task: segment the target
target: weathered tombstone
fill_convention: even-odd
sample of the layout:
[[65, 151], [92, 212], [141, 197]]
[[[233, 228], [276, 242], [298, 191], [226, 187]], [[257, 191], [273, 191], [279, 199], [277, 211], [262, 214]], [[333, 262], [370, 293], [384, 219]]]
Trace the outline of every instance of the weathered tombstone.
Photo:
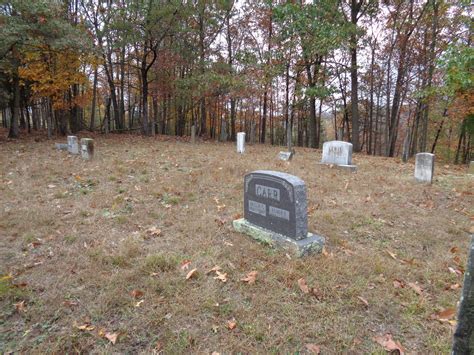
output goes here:
[[62, 143], [55, 143], [55, 148], [58, 150], [68, 150], [68, 144]]
[[468, 173], [470, 174], [474, 174], [474, 161], [470, 161]]
[[81, 154], [82, 158], [86, 160], [90, 160], [93, 159], [94, 155], [94, 143], [93, 139], [88, 138], [84, 138], [80, 140], [81, 146]]
[[296, 176], [280, 172], [260, 170], [247, 174], [244, 179], [244, 218], [233, 220], [233, 225], [236, 230], [246, 234], [259, 241], [288, 250], [299, 256], [322, 251], [325, 238], [308, 232], [307, 206], [306, 187], [304, 182]]
[[245, 132], [241, 132], [237, 133], [237, 152], [243, 154], [245, 151]]
[[294, 155], [295, 153], [294, 149], [292, 147], [292, 135], [291, 128], [289, 129], [287, 129], [287, 145], [288, 151], [280, 151], [279, 154], [279, 159], [285, 161], [290, 161]]
[[467, 265], [464, 276], [464, 283], [462, 291], [458, 313], [456, 329], [454, 333], [453, 344], [453, 349], [452, 353], [455, 355], [474, 354], [474, 280], [473, 276], [474, 270], [474, 236], [471, 236], [470, 250]]
[[351, 171], [355, 171], [357, 169], [356, 165], [352, 165], [352, 151], [353, 147], [351, 143], [346, 142], [342, 141], [331, 141], [323, 143], [323, 147], [322, 160], [320, 164], [327, 165], [332, 165], [340, 168], [347, 169]]
[[421, 182], [428, 183], [432, 183], [433, 176], [434, 170], [434, 163], [435, 155], [430, 153], [416, 153], [415, 169], [414, 176], [417, 182]]
[[191, 142], [194, 144], [196, 141], [196, 126], [194, 125], [192, 125], [191, 130]]
[[294, 150], [290, 151], [280, 151], [278, 156], [280, 160], [286, 161], [290, 161], [292, 158], [294, 154]]
[[68, 148], [68, 152], [72, 154], [79, 154], [79, 149], [78, 138], [75, 136], [68, 136], [67, 139]]

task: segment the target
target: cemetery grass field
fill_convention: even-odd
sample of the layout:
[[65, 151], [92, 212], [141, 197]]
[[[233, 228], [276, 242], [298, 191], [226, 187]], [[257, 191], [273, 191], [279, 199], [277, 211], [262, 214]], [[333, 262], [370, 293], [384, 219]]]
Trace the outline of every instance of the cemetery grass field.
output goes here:
[[[291, 164], [277, 160], [279, 147], [247, 145], [245, 155], [237, 155], [234, 143], [201, 142], [193, 146], [186, 140], [117, 135], [95, 137], [96, 156], [91, 162], [55, 149], [53, 144], [67, 139], [0, 141], [0, 352], [28, 352], [173, 353], [271, 353], [318, 352], [386, 353], [379, 337], [391, 337], [409, 353], [449, 353], [455, 316], [453, 311], [459, 299], [472, 222], [474, 179], [464, 168], [436, 163], [433, 186], [416, 184], [413, 178], [414, 162], [355, 154], [353, 160], [358, 167], [356, 174], [319, 165], [321, 150], [298, 148]], [[271, 249], [233, 230], [231, 221], [243, 215], [243, 176], [258, 168], [281, 171], [301, 177], [307, 184], [310, 231], [327, 237], [325, 251], [320, 255], [297, 259]], [[257, 271], [255, 283], [242, 281], [251, 271]], [[218, 265], [220, 274], [211, 270]]]

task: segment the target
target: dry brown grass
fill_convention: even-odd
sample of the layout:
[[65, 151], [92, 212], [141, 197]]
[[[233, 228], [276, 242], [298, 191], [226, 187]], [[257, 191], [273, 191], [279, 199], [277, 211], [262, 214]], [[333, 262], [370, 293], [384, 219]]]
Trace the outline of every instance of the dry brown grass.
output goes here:
[[[49, 352], [150, 352], [158, 346], [166, 353], [256, 352], [267, 353], [305, 351], [305, 343], [319, 344], [324, 353], [355, 351], [359, 353], [384, 352], [372, 337], [389, 332], [412, 353], [449, 353], [452, 334], [451, 325], [428, 319], [435, 312], [456, 305], [461, 290], [446, 290], [451, 284], [462, 283], [462, 277], [451, 273], [447, 267], [459, 268], [455, 262], [465, 265], [473, 200], [473, 180], [464, 169], [437, 165], [433, 186], [418, 185], [412, 179], [413, 163], [403, 164], [394, 159], [356, 155], [354, 159], [360, 170], [354, 174], [317, 165], [321, 151], [300, 148], [290, 165], [277, 160], [278, 147], [249, 145], [244, 156], [237, 155], [233, 144], [200, 143], [194, 146], [189, 143], [122, 135], [96, 138], [96, 159], [90, 163], [54, 149], [53, 142], [27, 140], [0, 143], [0, 274], [13, 276], [0, 281], [1, 322], [0, 327], [0, 351]], [[311, 231], [326, 236], [328, 255], [289, 260], [284, 253], [269, 249], [232, 230], [230, 221], [243, 211], [243, 175], [258, 168], [284, 171], [301, 177], [307, 184], [310, 210], [309, 225]], [[300, 277], [319, 290], [319, 298], [302, 293], [296, 283]], [[225, 284], [204, 273], [216, 265], [221, 266], [228, 279]], [[393, 280], [419, 284], [423, 290], [421, 297], [410, 287], [394, 288]], [[257, 282], [251, 286], [239, 280], [252, 270], [258, 271]], [[102, 336], [103, 331], [120, 334], [115, 346]], [[193, 268], [198, 268], [198, 276], [185, 281], [186, 273]], [[238, 326], [230, 331], [225, 324], [234, 318]], [[180, 266], [186, 259], [192, 262], [189, 270], [182, 270]], [[79, 330], [75, 325], [94, 325], [94, 330]], [[146, 232], [150, 227], [161, 229], [160, 236]], [[132, 290], [140, 290], [144, 296], [133, 298]], [[449, 251], [453, 246], [460, 248], [456, 254]], [[24, 300], [25, 309], [15, 305]], [[366, 299], [369, 305], [365, 306], [358, 297]], [[387, 251], [395, 253], [398, 260], [393, 259]]]

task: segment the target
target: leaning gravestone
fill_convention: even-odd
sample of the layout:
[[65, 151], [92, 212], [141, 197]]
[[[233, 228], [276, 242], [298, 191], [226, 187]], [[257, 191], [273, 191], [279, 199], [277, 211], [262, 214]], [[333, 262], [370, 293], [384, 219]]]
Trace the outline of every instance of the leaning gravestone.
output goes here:
[[474, 236], [471, 236], [470, 250], [468, 258], [467, 267], [464, 276], [464, 282], [458, 313], [456, 329], [454, 333], [453, 345], [453, 349], [452, 353], [456, 355], [467, 354], [474, 354], [474, 281], [473, 277], [474, 269]]
[[72, 154], [79, 154], [79, 149], [78, 138], [75, 136], [68, 136], [67, 139], [68, 148], [68, 152]]
[[435, 155], [430, 153], [416, 153], [415, 169], [414, 176], [416, 181], [426, 183], [432, 183], [433, 176], [434, 170], [434, 163]]
[[351, 171], [355, 171], [357, 169], [356, 165], [352, 165], [352, 151], [353, 147], [351, 143], [346, 142], [342, 141], [331, 141], [323, 143], [323, 147], [322, 160], [320, 164], [328, 165], [332, 165], [343, 169], [347, 169]]
[[280, 172], [260, 170], [247, 174], [244, 179], [244, 218], [233, 221], [233, 225], [236, 230], [246, 234], [259, 241], [291, 251], [299, 257], [311, 253], [321, 252], [324, 244], [324, 238], [308, 232], [306, 187], [304, 182], [296, 176]]
[[88, 138], [84, 138], [80, 140], [81, 146], [81, 155], [83, 159], [87, 160], [91, 160], [94, 156], [94, 143], [93, 139]]
[[245, 151], [245, 132], [241, 132], [237, 133], [237, 152], [243, 154]]

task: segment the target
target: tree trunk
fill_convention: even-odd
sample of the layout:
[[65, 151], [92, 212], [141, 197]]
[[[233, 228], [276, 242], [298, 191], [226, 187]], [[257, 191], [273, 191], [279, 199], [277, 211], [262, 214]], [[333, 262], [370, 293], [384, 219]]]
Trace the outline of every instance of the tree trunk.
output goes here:
[[94, 70], [93, 89], [93, 93], [91, 109], [90, 124], [89, 129], [90, 131], [94, 131], [95, 127], [95, 113], [96, 109], [97, 91], [98, 73], [97, 66]]
[[18, 127], [20, 112], [20, 90], [19, 79], [17, 69], [13, 76], [13, 100], [11, 120], [10, 128], [8, 138], [19, 138], [19, 125]]

